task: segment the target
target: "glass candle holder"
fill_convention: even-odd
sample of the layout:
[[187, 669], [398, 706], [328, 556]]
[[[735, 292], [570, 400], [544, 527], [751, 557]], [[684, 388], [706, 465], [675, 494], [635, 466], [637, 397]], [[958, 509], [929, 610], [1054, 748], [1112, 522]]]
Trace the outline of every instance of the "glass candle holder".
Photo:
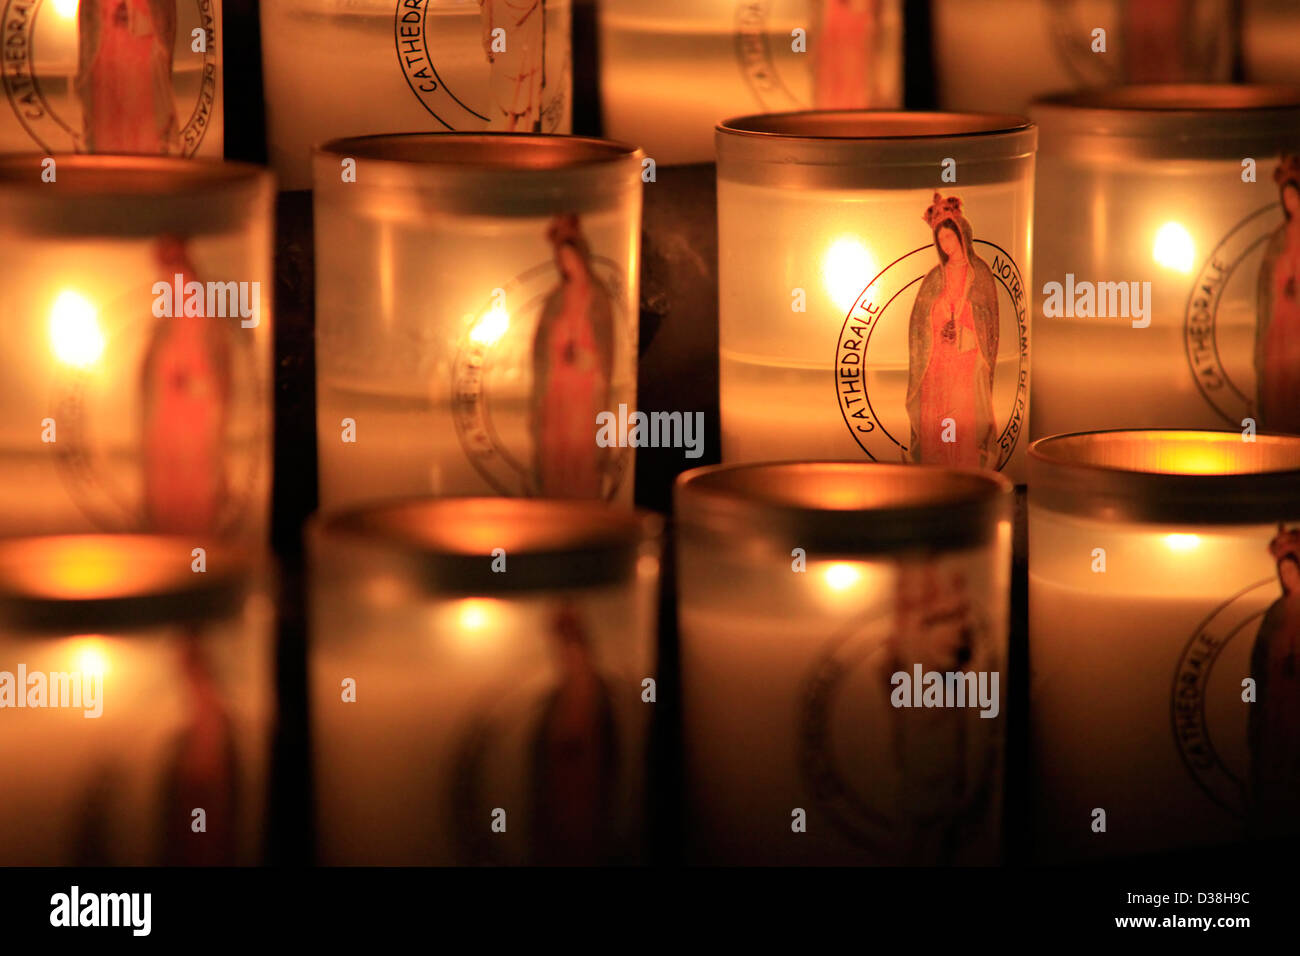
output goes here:
[[[633, 449], [600, 427], [602, 415], [620, 419], [635, 404], [641, 190], [639, 150], [619, 144], [581, 138], [438, 134], [340, 140], [326, 145], [316, 156], [315, 212], [317, 281], [316, 355], [320, 504], [325, 511], [360, 501], [407, 495], [491, 495], [632, 500]], [[340, 177], [352, 164], [355, 183]]]
[[1297, 147], [1291, 131], [1300, 123], [1300, 89], [1240, 86], [1153, 86], [1087, 93], [1039, 101], [1031, 111], [1042, 132], [1036, 217], [1059, 227], [1038, 230], [1035, 248], [1037, 345], [1033, 434], [1039, 436], [1095, 429], [1181, 427], [1300, 432], [1300, 307], [1296, 303], [1293, 261], [1300, 261], [1300, 161], [1288, 152]]
[[272, 606], [258, 582], [265, 577], [248, 554], [180, 537], [71, 535], [0, 540], [0, 759], [9, 770], [0, 793], [0, 866], [253, 865], [262, 862], [270, 729], [274, 718]]
[[7, 99], [0, 107], [0, 153], [114, 153], [221, 158], [223, 154], [222, 0], [11, 0], [0, 12], [0, 30], [5, 38], [5, 67], [0, 77]]
[[1029, 491], [1031, 720], [1036, 847], [1041, 856], [1058, 858], [1139, 853], [1297, 831], [1300, 806], [1300, 726], [1295, 719], [1300, 683], [1297, 661], [1300, 588], [1300, 438], [1261, 434], [1246, 442], [1233, 433], [1154, 430], [1101, 432], [1052, 437], [1031, 446]]
[[570, 0], [321, 0], [271, 0], [261, 5], [261, 30], [269, 154], [281, 189], [306, 189], [312, 185], [312, 148], [332, 138], [378, 133], [486, 130], [525, 133], [567, 133], [571, 131], [572, 93], [571, 15]]
[[1234, 0], [937, 0], [932, 4], [934, 60], [940, 104], [946, 109], [1021, 112], [1035, 98], [1064, 91], [1132, 83], [1218, 82], [1231, 81], [1236, 44]]
[[650, 5], [636, 0], [602, 0], [598, 5], [601, 98], [605, 134], [639, 144], [660, 164], [711, 162], [714, 158], [713, 128], [725, 117], [751, 110], [778, 112], [805, 109], [890, 109], [902, 106], [902, 15], [899, 0], [664, 0]]
[[995, 862], [999, 854], [1011, 529], [1011, 484], [1000, 475], [978, 471], [856, 463], [791, 463], [704, 467], [681, 475], [675, 489], [684, 747], [687, 775], [689, 844], [701, 862], [753, 864], [930, 864]]
[[316, 519], [309, 533], [312, 578], [310, 684], [319, 859], [332, 864], [630, 863], [639, 857], [648, 723], [653, 706], [660, 520], [648, 514], [585, 502], [449, 499], [404, 501]]
[[265, 540], [271, 483], [272, 191], [268, 174], [251, 166], [163, 158], [31, 156], [0, 160], [0, 289], [0, 320], [9, 331], [0, 370], [0, 534], [149, 531]]
[[1035, 129], [1016, 117], [914, 113], [827, 112], [760, 116], [730, 120], [718, 127], [719, 324], [722, 461], [861, 459], [1003, 469], [1020, 481], [1028, 398], [1030, 239]]

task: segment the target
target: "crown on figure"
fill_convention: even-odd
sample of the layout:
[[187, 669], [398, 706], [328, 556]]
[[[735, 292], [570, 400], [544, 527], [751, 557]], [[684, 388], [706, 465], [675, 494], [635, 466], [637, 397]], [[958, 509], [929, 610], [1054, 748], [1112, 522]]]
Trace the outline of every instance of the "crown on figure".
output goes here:
[[1290, 557], [1300, 562], [1300, 528], [1285, 529], [1280, 523], [1278, 533], [1270, 542], [1269, 549], [1271, 555], [1276, 562], [1285, 557]]
[[934, 192], [932, 203], [922, 217], [932, 229], [946, 219], [952, 219], [960, 222], [962, 218], [961, 212], [962, 200], [953, 194], [945, 198], [938, 192]]
[[1288, 182], [1300, 184], [1300, 156], [1283, 153], [1278, 164], [1274, 171], [1274, 180], [1279, 187]]

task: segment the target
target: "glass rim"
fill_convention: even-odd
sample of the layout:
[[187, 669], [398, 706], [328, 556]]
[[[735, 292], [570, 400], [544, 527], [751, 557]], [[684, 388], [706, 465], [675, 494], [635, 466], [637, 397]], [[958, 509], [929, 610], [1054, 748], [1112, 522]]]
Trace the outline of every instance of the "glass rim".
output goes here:
[[1162, 84], [1133, 84], [1073, 91], [1040, 97], [1031, 104], [1031, 109], [1041, 107], [1073, 112], [1091, 111], [1124, 114], [1143, 113], [1172, 114], [1221, 113], [1300, 108], [1300, 86], [1284, 84], [1166, 83]]
[[[0, 624], [22, 630], [65, 634], [144, 629], [159, 626], [183, 626], [227, 618], [237, 611], [263, 561], [254, 552], [234, 544], [178, 535], [132, 534], [70, 534], [0, 538]], [[199, 573], [193, 569], [193, 548], [204, 548], [205, 571]]]
[[834, 554], [878, 553], [906, 550], [954, 550], [988, 542], [998, 521], [1007, 516], [1014, 485], [1002, 474], [986, 470], [947, 468], [934, 465], [846, 461], [782, 461], [705, 466], [680, 474], [673, 489], [677, 525], [738, 542], [757, 536]]
[[[0, 190], [29, 192], [52, 199], [98, 197], [129, 198], [158, 198], [191, 195], [214, 188], [269, 185], [273, 179], [270, 170], [250, 163], [212, 159], [108, 154], [17, 154], [0, 157]], [[52, 184], [41, 179], [45, 159], [54, 159], [57, 178]]]
[[[308, 522], [307, 535], [316, 548], [356, 548], [390, 554], [407, 563], [430, 589], [485, 594], [516, 590], [587, 588], [628, 578], [644, 548], [660, 543], [664, 521], [651, 511], [592, 500], [488, 497], [434, 497], [416, 496], [365, 503], [329, 513], [316, 513]], [[506, 571], [498, 572], [492, 569], [495, 548], [504, 550]]]
[[1022, 134], [1031, 130], [1033, 125], [1027, 117], [1014, 114], [961, 112], [889, 110], [803, 110], [741, 115], [724, 120], [715, 127], [717, 133], [769, 142], [780, 141], [825, 144], [839, 142], [891, 142]]
[[448, 167], [519, 172], [544, 172], [614, 164], [639, 159], [642, 153], [640, 147], [610, 139], [562, 134], [486, 132], [403, 133], [377, 134], [336, 138], [317, 145], [314, 150], [316, 156], [363, 159], [372, 162], [383, 162], [406, 167]]
[[1056, 511], [1101, 518], [1154, 522], [1224, 524], [1266, 523], [1300, 517], [1300, 436], [1258, 433], [1248, 442], [1241, 432], [1168, 428], [1164, 429], [1114, 429], [1056, 435], [1034, 441], [1029, 448], [1029, 495], [1031, 503]]

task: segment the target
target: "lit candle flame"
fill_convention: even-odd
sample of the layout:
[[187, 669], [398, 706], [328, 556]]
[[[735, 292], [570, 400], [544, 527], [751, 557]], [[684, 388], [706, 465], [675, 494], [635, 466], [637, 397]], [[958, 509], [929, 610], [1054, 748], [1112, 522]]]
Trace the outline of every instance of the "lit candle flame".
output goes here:
[[832, 591], [842, 592], [848, 589], [858, 582], [861, 576], [860, 571], [853, 564], [838, 562], [828, 565], [823, 573], [823, 577], [826, 584]]
[[854, 306], [863, 289], [874, 276], [874, 266], [869, 252], [861, 242], [852, 237], [840, 237], [833, 242], [824, 256], [822, 265], [823, 279], [827, 293], [840, 311], [845, 314]]
[[53, 5], [56, 12], [59, 16], [65, 19], [70, 20], [76, 19], [78, 11], [79, 0], [53, 0]]
[[104, 349], [105, 341], [97, 320], [97, 309], [87, 298], [72, 290], [64, 290], [57, 297], [51, 310], [49, 328], [52, 349], [56, 357], [65, 364], [77, 367], [86, 367], [98, 362]]
[[105, 642], [97, 637], [86, 636], [73, 639], [69, 648], [71, 657], [75, 662], [74, 670], [84, 676], [105, 675], [111, 671], [110, 656]]
[[1153, 250], [1153, 257], [1157, 263], [1167, 268], [1186, 274], [1192, 271], [1195, 258], [1195, 244], [1188, 230], [1179, 223], [1170, 221], [1162, 225], [1156, 234]]
[[494, 606], [497, 602], [489, 599], [475, 598], [471, 598], [461, 601], [457, 614], [457, 625], [463, 636], [471, 637], [486, 630], [493, 624], [498, 612]]
[[1166, 536], [1166, 544], [1171, 550], [1181, 552], [1189, 551], [1194, 549], [1200, 544], [1200, 538], [1197, 534], [1175, 533]]
[[502, 305], [495, 305], [489, 312], [480, 319], [470, 332], [470, 338], [478, 344], [490, 347], [500, 340], [509, 328], [510, 321], [508, 313]]

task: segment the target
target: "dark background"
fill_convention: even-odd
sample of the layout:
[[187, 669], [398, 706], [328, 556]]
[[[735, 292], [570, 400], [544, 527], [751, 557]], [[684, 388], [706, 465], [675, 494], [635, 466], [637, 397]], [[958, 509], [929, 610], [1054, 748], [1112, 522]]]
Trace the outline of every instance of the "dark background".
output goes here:
[[[280, 718], [275, 746], [269, 862], [277, 865], [313, 863], [305, 653], [302, 526], [317, 505], [314, 352], [314, 288], [311, 195], [305, 191], [280, 193], [277, 212], [275, 315], [275, 467], [272, 541], [281, 569], [281, 616], [279, 658]], [[703, 458], [688, 461], [678, 449], [639, 448], [636, 457], [636, 504], [668, 514], [674, 477], [686, 468], [716, 463], [719, 456], [717, 345], [717, 264], [714, 169], [711, 164], [657, 168], [657, 181], [644, 186], [638, 408], [704, 412], [706, 438]], [[677, 642], [670, 529], [665, 556], [661, 614], [659, 691], [652, 737], [648, 863], [670, 864], [682, 861], [680, 718], [677, 702]], [[1032, 861], [1026, 793], [1027, 703], [1026, 558], [1023, 492], [1018, 497], [1007, 707], [1008, 738], [1004, 836], [1006, 861], [1014, 865]], [[229, 159], [266, 163], [257, 0], [226, 0], [223, 13], [226, 154]], [[600, 135], [594, 9], [589, 0], [575, 0], [573, 47], [575, 59], [574, 133]], [[935, 108], [928, 1], [905, 0], [905, 105], [914, 109]], [[1215, 860], [1203, 850], [1144, 860], [1173, 867]], [[1274, 844], [1272, 849], [1259, 847], [1218, 851], [1225, 862], [1242, 863], [1244, 853], [1263, 858], [1288, 847]]]

